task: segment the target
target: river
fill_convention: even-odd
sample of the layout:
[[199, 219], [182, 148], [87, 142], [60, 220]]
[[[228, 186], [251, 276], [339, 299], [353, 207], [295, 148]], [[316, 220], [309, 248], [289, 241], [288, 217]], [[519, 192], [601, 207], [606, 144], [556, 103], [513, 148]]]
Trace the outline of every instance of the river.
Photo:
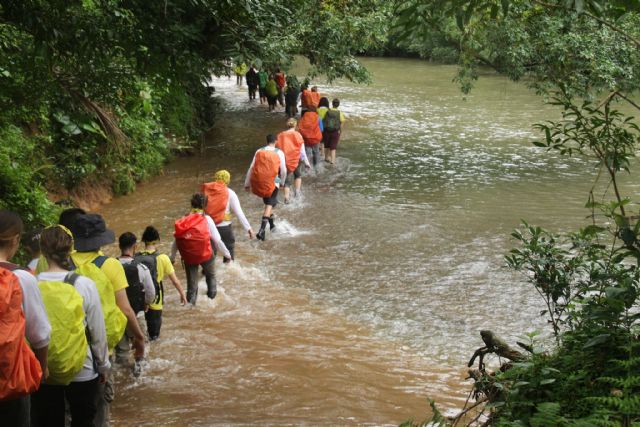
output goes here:
[[[524, 86], [486, 72], [466, 100], [452, 80], [457, 68], [404, 59], [363, 59], [375, 82], [367, 87], [341, 81], [320, 87], [320, 92], [339, 98], [347, 119], [336, 166], [304, 178], [302, 198], [276, 208], [277, 233], [267, 235], [266, 242], [249, 241], [236, 220], [237, 262], [227, 267], [216, 261], [220, 295], [211, 303], [201, 296], [195, 309], [178, 306], [177, 292], [169, 285], [161, 339], [152, 344], [143, 376], [135, 381], [124, 368], [116, 372], [117, 398], [113, 405], [113, 425], [394, 425], [410, 418], [421, 419], [429, 412], [428, 397], [438, 400], [446, 410], [462, 406], [466, 397], [465, 364], [475, 349], [482, 345], [478, 331], [489, 328], [512, 342], [526, 332], [547, 327], [538, 315], [542, 303], [520, 274], [505, 269], [504, 255], [515, 245], [509, 234], [523, 220], [558, 231], [577, 226], [588, 213], [583, 207], [596, 173], [593, 163], [580, 158], [564, 158], [531, 145], [538, 136], [530, 125], [560, 115]], [[264, 144], [266, 134], [284, 130], [285, 116], [248, 101], [246, 86], [236, 87], [235, 79], [213, 78], [217, 96], [222, 97], [228, 108], [208, 137], [201, 155], [176, 159], [166, 166], [163, 175], [138, 186], [135, 193], [115, 200], [100, 211], [117, 234], [130, 230], [139, 235], [149, 223], [161, 230], [162, 250], [169, 251], [174, 220], [186, 212], [191, 194], [220, 167], [228, 169], [247, 216], [257, 230], [261, 213], [262, 200], [242, 190], [244, 175], [255, 150]], [[177, 270], [185, 285], [183, 270]]]

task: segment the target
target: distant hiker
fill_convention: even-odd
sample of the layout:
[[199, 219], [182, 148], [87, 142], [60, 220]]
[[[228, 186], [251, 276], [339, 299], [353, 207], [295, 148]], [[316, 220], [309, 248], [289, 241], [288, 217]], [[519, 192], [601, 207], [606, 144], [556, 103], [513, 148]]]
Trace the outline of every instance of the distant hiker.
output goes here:
[[[125, 329], [133, 337], [134, 357], [139, 360], [144, 357], [144, 350], [145, 346], [144, 335], [137, 320], [136, 315], [130, 305], [126, 291], [128, 284], [123, 266], [117, 259], [105, 256], [100, 250], [102, 246], [113, 243], [116, 237], [112, 230], [107, 229], [103, 217], [97, 214], [77, 214], [78, 210], [71, 210], [71, 214], [66, 211], [61, 214], [60, 223], [69, 221], [70, 229], [73, 234], [75, 250], [71, 255], [72, 266], [76, 273], [86, 276], [95, 282], [100, 298], [101, 306], [107, 333], [107, 343], [110, 351], [114, 348], [124, 335]], [[109, 425], [110, 411], [110, 405], [114, 395], [112, 378], [108, 378], [105, 384], [99, 384], [101, 390], [95, 423], [98, 427]]]
[[[320, 120], [323, 121], [326, 114], [330, 107], [330, 103], [327, 97], [321, 97], [319, 101], [319, 106], [317, 110], [318, 115]], [[324, 148], [325, 144], [326, 134], [323, 123], [323, 135], [322, 144], [320, 144], [320, 153], [323, 158], [325, 154]]]
[[298, 80], [297, 80], [296, 76], [291, 75], [287, 77], [287, 85], [285, 89], [285, 110], [288, 117], [294, 117], [297, 113], [297, 104], [300, 93], [300, 89]]
[[265, 90], [266, 85], [269, 78], [269, 76], [267, 72], [263, 69], [261, 69], [258, 73], [259, 87], [259, 91], [260, 103], [261, 105], [267, 102], [267, 96]]
[[265, 91], [268, 103], [269, 111], [270, 112], [275, 110], [276, 105], [278, 97], [278, 87], [273, 75], [269, 75], [268, 81], [265, 86]]
[[[118, 259], [123, 266], [129, 286], [126, 289], [128, 299], [133, 310], [137, 315], [141, 312], [145, 312], [150, 304], [155, 300], [156, 291], [152, 277], [149, 268], [145, 265], [134, 259], [134, 257], [137, 247], [137, 237], [132, 232], [125, 232], [119, 236], [118, 241], [121, 254]], [[131, 348], [130, 343], [132, 337], [125, 333], [125, 335], [116, 347], [116, 360], [127, 362], [129, 357], [129, 353]]]
[[37, 392], [32, 395], [32, 426], [65, 426], [65, 401], [68, 402], [72, 426], [96, 426], [97, 405], [103, 392], [99, 384], [104, 384], [109, 373], [110, 367], [106, 330], [98, 292], [95, 283], [90, 279], [73, 272], [69, 261], [74, 242], [70, 231], [63, 226], [57, 225], [43, 230], [40, 241], [41, 249], [48, 266], [47, 270], [38, 275], [38, 283], [52, 328], [48, 357], [49, 376]]
[[24, 226], [19, 216], [13, 212], [0, 209], [0, 302], [0, 338], [0, 419], [3, 425], [25, 427], [30, 425], [30, 395], [39, 388], [42, 380], [46, 380], [48, 373], [47, 356], [51, 333], [51, 328], [36, 278], [29, 272], [10, 262], [18, 250], [21, 236]]
[[277, 137], [276, 147], [284, 152], [286, 161], [287, 173], [285, 181], [284, 198], [284, 202], [288, 203], [290, 199], [290, 188], [293, 183], [294, 189], [294, 196], [298, 196], [301, 189], [303, 170], [303, 165], [309, 168], [311, 167], [307, 158], [303, 137], [296, 129], [297, 123], [295, 119], [291, 118], [287, 120], [288, 130], [279, 133]]
[[198, 289], [198, 270], [199, 266], [203, 267], [207, 288], [207, 295], [209, 299], [215, 299], [217, 292], [217, 287], [214, 267], [215, 256], [213, 250], [213, 246], [222, 253], [224, 258], [231, 259], [231, 255], [223, 242], [212, 218], [203, 211], [207, 203], [206, 196], [200, 193], [195, 193], [191, 199], [191, 212], [176, 221], [175, 226], [174, 240], [171, 253], [171, 260], [175, 260], [175, 255], [178, 249], [184, 262], [187, 281], [187, 299], [192, 305], [196, 304]]
[[201, 191], [207, 198], [208, 201], [204, 211], [213, 219], [220, 234], [222, 240], [229, 251], [232, 260], [234, 257], [235, 239], [232, 227], [231, 218], [231, 210], [237, 216], [244, 229], [248, 233], [250, 240], [253, 236], [253, 231], [242, 210], [237, 194], [232, 189], [228, 187], [231, 177], [229, 172], [225, 170], [219, 170], [214, 175], [213, 182], [202, 184]]
[[244, 62], [239, 64], [238, 64], [234, 67], [234, 71], [236, 75], [236, 81], [237, 85], [242, 85], [243, 76], [247, 73], [248, 69], [246, 64]]
[[306, 152], [306, 156], [314, 167], [315, 168], [321, 161], [320, 148], [323, 137], [322, 131], [323, 129], [323, 123], [316, 111], [315, 107], [310, 106], [306, 114], [302, 116], [298, 124], [298, 129], [304, 140]]
[[317, 86], [313, 86], [310, 90], [302, 90], [301, 101], [302, 109], [306, 112], [312, 107], [317, 109], [319, 105], [320, 96]]
[[344, 114], [338, 109], [341, 102], [337, 98], [332, 101], [333, 108], [330, 109], [325, 113], [323, 121], [324, 127], [325, 151], [325, 161], [333, 165], [336, 161], [336, 151], [341, 136], [342, 126], [345, 120]]
[[150, 224], [145, 228], [141, 239], [145, 246], [143, 250], [135, 253], [134, 259], [138, 262], [144, 265], [149, 269], [155, 290], [155, 298], [150, 304], [145, 313], [145, 317], [149, 339], [153, 341], [159, 338], [162, 321], [162, 314], [164, 306], [164, 296], [165, 292], [163, 282], [164, 278], [168, 277], [171, 282], [178, 292], [180, 298], [180, 302], [183, 306], [188, 302], [181, 283], [176, 275], [172, 262], [168, 256], [158, 251], [157, 246], [160, 241], [160, 236], [158, 230]]
[[280, 105], [280, 106], [284, 106], [284, 88], [286, 85], [286, 77], [284, 73], [278, 68], [275, 73], [274, 78], [277, 84], [278, 93], [277, 98]]
[[256, 92], [258, 88], [259, 82], [258, 74], [256, 70], [254, 65], [252, 64], [245, 76], [248, 88], [249, 100], [256, 100]]
[[330, 105], [329, 101], [327, 97], [321, 97], [318, 104], [317, 112], [319, 116], [320, 119], [323, 120], [326, 114], [330, 107]]
[[246, 176], [244, 186], [246, 191], [250, 190], [256, 195], [262, 198], [265, 205], [261, 221], [261, 226], [255, 238], [265, 241], [265, 234], [266, 224], [269, 223], [271, 232], [275, 227], [272, 210], [277, 204], [278, 189], [283, 185], [285, 180], [287, 171], [284, 153], [275, 147], [276, 139], [275, 135], [270, 134], [266, 136], [267, 142], [266, 146], [256, 151]]

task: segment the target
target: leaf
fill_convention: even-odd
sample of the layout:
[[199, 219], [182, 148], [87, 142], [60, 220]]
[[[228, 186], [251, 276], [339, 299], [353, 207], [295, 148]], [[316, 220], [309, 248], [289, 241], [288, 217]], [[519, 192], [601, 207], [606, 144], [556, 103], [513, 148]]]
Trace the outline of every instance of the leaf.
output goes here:
[[554, 383], [557, 380], [553, 378], [548, 378], [546, 379], [542, 379], [544, 380], [540, 381], [540, 385], [545, 385]]
[[602, 334], [594, 337], [589, 340], [583, 347], [585, 349], [593, 347], [604, 343], [608, 341], [610, 337], [610, 334]]

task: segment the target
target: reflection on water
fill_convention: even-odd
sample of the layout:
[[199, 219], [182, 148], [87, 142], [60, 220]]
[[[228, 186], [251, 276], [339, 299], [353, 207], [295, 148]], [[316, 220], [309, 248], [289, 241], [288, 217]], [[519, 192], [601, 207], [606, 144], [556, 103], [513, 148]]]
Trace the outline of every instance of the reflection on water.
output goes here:
[[[490, 328], [510, 340], [531, 329], [546, 327], [537, 316], [541, 304], [519, 276], [505, 269], [503, 256], [513, 244], [508, 235], [523, 218], [558, 231], [576, 225], [586, 213], [582, 208], [595, 173], [594, 165], [582, 159], [567, 159], [531, 146], [533, 123], [558, 116], [527, 90], [496, 76], [485, 76], [465, 101], [451, 79], [456, 69], [412, 60], [366, 59], [375, 81], [370, 87], [342, 83], [320, 89], [331, 97], [339, 97], [348, 120], [338, 154], [338, 164], [305, 178], [302, 197], [276, 209], [276, 231], [265, 242], [249, 241], [242, 230], [236, 227], [237, 263], [227, 266], [217, 263], [220, 296], [212, 303], [202, 298], [194, 309], [179, 307], [176, 293], [169, 288], [161, 340], [153, 344], [144, 376], [134, 382], [123, 369], [116, 374], [120, 395], [114, 404], [115, 425], [308, 424], [315, 425], [392, 424], [427, 413], [427, 396], [434, 397], [451, 409], [465, 401], [463, 366], [480, 342], [478, 330]], [[173, 220], [186, 211], [190, 194], [218, 168], [228, 168], [248, 219], [258, 228], [262, 201], [242, 190], [243, 178], [254, 151], [264, 144], [265, 134], [284, 130], [284, 116], [248, 102], [245, 90], [225, 78], [213, 80], [219, 95], [228, 101], [229, 109], [209, 136], [209, 142], [202, 156], [178, 159], [167, 166], [164, 175], [140, 186], [135, 194], [117, 200], [102, 211], [117, 233], [129, 230], [139, 233], [150, 223], [160, 228], [165, 251], [169, 249]]]

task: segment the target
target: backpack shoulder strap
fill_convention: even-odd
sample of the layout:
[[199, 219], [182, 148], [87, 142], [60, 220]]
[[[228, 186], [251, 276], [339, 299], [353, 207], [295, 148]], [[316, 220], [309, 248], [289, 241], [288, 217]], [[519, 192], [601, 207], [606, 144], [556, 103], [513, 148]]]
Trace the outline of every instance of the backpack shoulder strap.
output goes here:
[[0, 267], [1, 267], [12, 272], [16, 270], [21, 269], [21, 267], [17, 265], [10, 262], [0, 262]]
[[78, 274], [72, 271], [71, 271], [65, 276], [64, 281], [64, 283], [70, 284], [70, 285], [75, 287], [75, 284], [79, 276]]
[[92, 261], [98, 268], [101, 268], [106, 260], [108, 259], [108, 257], [103, 255], [101, 255], [97, 257]]

